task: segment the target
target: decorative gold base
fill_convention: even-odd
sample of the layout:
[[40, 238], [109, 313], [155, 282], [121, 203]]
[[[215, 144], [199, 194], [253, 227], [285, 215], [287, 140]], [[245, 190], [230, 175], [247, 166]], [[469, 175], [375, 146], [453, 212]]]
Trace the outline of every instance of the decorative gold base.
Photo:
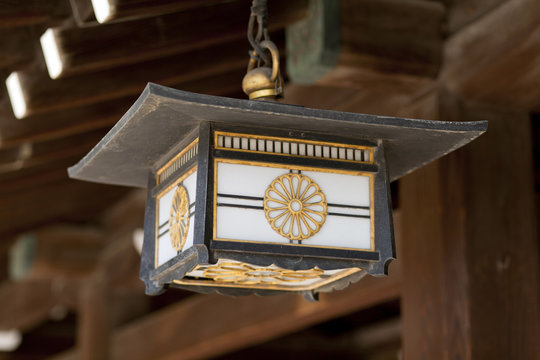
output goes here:
[[251, 100], [255, 100], [259, 99], [264, 100], [274, 100], [280, 98], [281, 98], [283, 93], [281, 89], [263, 89], [261, 90], [255, 91], [249, 94], [249, 99]]
[[353, 268], [338, 270], [329, 270], [325, 271], [317, 268], [305, 270], [291, 270], [283, 269], [273, 265], [267, 266], [258, 266], [238, 261], [221, 259], [217, 264], [211, 265], [199, 265], [183, 278], [172, 282], [179, 285], [210, 286], [214, 286], [234, 288], [246, 288], [285, 291], [306, 291], [315, 289], [363, 270], [357, 268]]

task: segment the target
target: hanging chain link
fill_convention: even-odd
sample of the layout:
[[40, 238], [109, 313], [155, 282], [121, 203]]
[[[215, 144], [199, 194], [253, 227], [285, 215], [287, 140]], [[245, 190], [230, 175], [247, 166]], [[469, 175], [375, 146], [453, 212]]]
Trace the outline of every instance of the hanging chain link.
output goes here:
[[[261, 60], [263, 61], [265, 65], [269, 65], [270, 63], [269, 59], [260, 45], [262, 40], [270, 41], [267, 25], [267, 0], [253, 0], [251, 8], [251, 12], [248, 27], [247, 37], [249, 42], [254, 49], [249, 53], [251, 58], [260, 64]], [[255, 25], [257, 28], [257, 32], [254, 38], [253, 32]]]
[[267, 0], [253, 0], [249, 22], [247, 36], [252, 48], [249, 52], [250, 59], [248, 65], [247, 72], [242, 81], [242, 87], [245, 93], [252, 99], [274, 100], [283, 97], [283, 91], [282, 80], [279, 69], [279, 51], [276, 45], [270, 40], [269, 33], [267, 26]]

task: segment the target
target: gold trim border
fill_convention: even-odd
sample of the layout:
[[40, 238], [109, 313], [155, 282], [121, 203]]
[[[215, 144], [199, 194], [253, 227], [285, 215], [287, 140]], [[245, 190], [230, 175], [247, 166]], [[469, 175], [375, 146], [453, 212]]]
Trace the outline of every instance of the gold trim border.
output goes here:
[[[353, 163], [374, 164], [374, 158], [375, 146], [366, 146], [332, 142], [325, 142], [319, 141], [290, 138], [269, 136], [265, 136], [249, 134], [215, 131], [214, 136], [214, 143], [215, 149], [233, 151], [237, 151], [250, 153], [267, 154], [304, 158], [325, 159], [323, 160], [346, 162]], [[252, 139], [276, 141], [297, 142], [311, 145], [315, 145], [335, 147], [339, 147], [356, 150], [369, 150], [369, 160], [367, 161], [352, 160], [342, 159], [328, 158], [316, 156], [302, 155], [298, 155], [272, 152], [248, 150], [222, 147], [218, 146], [218, 136], [244, 137], [245, 138]]]
[[[155, 201], [155, 251], [154, 264], [154, 268], [158, 268], [159, 241], [158, 237], [159, 233], [159, 201], [162, 196], [173, 188], [179, 183], [186, 179], [186, 178], [194, 173], [197, 169], [197, 165], [195, 165], [185, 173], [171, 184], [165, 188], [160, 191], [157, 195]], [[188, 196], [189, 199], [189, 193]]]
[[[214, 178], [213, 211], [213, 241], [229, 241], [268, 244], [279, 244], [285, 246], [300, 246], [318, 248], [323, 248], [346, 250], [358, 251], [375, 252], [374, 225], [375, 212], [374, 209], [374, 173], [359, 171], [335, 169], [330, 169], [318, 168], [298, 165], [292, 165], [273, 163], [218, 158], [214, 158]], [[281, 243], [231, 239], [217, 238], [217, 192], [218, 162], [244, 165], [259, 166], [275, 168], [280, 168], [292, 170], [297, 170], [321, 172], [369, 177], [370, 181], [370, 237], [371, 249], [350, 248], [326, 246], [322, 245], [314, 245]]]
[[[173, 280], [173, 284], [184, 285], [209, 286], [235, 288], [245, 288], [267, 290], [290, 291], [307, 291], [315, 289], [336, 281], [363, 270], [359, 268], [348, 268], [320, 282], [315, 282], [314, 284], [307, 286], [299, 287], [272, 285], [265, 285], [261, 284], [257, 285], [249, 285], [249, 286], [237, 284], [227, 284], [215, 282], [209, 279], [207, 280]], [[191, 271], [197, 270], [197, 267]]]
[[160, 183], [159, 179], [161, 174], [173, 163], [177, 160], [196, 145], [200, 139], [197, 137], [188, 145], [176, 155], [166, 163], [162, 166], [160, 168], [156, 173], [156, 185], [159, 185]]

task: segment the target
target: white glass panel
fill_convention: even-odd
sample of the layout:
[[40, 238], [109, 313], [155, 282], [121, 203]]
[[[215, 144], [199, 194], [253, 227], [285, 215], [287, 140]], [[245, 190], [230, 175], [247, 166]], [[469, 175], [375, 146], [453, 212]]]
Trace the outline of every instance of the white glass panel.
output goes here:
[[286, 142], [283, 142], [283, 153], [288, 154], [290, 153], [290, 143]]
[[249, 139], [249, 149], [253, 151], [256, 151], [257, 149], [257, 140], [255, 139]]
[[233, 140], [233, 148], [236, 149], [240, 149], [240, 138], [238, 137], [234, 137]]
[[355, 150], [354, 153], [354, 158], [357, 162], [358, 161], [364, 160], [362, 158], [362, 151], [360, 150]]
[[301, 143], [297, 146], [299, 146], [299, 155], [305, 156], [306, 154], [306, 144]]
[[218, 172], [218, 194], [226, 194], [241, 195], [259, 197], [263, 197], [266, 190], [274, 178], [284, 173], [284, 169], [257, 166], [253, 166], [218, 162], [217, 170]]
[[330, 148], [327, 146], [323, 146], [323, 157], [328, 158], [330, 157]]
[[298, 144], [296, 143], [292, 143], [290, 144], [291, 146], [291, 154], [296, 155], [298, 154]]
[[352, 149], [347, 149], [347, 157], [346, 155], [347, 160], [354, 160], [354, 150]]
[[265, 140], [259, 139], [258, 142], [258, 151], [264, 151], [265, 147]]
[[363, 153], [364, 157], [363, 160], [365, 161], [369, 161], [370, 159], [370, 151], [368, 150], [364, 150]]
[[318, 145], [316, 146], [315, 147], [315, 156], [320, 157], [322, 157], [322, 147]]
[[169, 233], [165, 234], [159, 238], [158, 243], [158, 266], [173, 258], [177, 255], [177, 251], [172, 247], [169, 235]]
[[314, 145], [308, 144], [307, 147], [307, 153], [306, 151], [307, 156], [314, 156]]
[[262, 197], [260, 200], [252, 199], [246, 199], [230, 197], [226, 197], [220, 196], [218, 194], [217, 199], [218, 204], [231, 204], [235, 205], [254, 206], [261, 207], [263, 206], [263, 202]]
[[335, 147], [331, 147], [331, 158], [335, 159], [338, 158], [338, 149]]
[[269, 140], [266, 140], [266, 151], [269, 152], [273, 152], [273, 141]]
[[[157, 235], [162, 234], [158, 240], [158, 266], [169, 260], [178, 254], [172, 246], [170, 241], [170, 237], [168, 232], [169, 228], [169, 224], [170, 211], [172, 204], [174, 194], [177, 188], [177, 184], [168, 190], [167, 192], [160, 196], [157, 207], [158, 226]], [[197, 170], [183, 180], [182, 184], [186, 188], [190, 203], [190, 212], [194, 215], [195, 207], [191, 207], [191, 204], [194, 204], [196, 199], [196, 188]], [[190, 216], [190, 221], [187, 238], [182, 251], [186, 250], [193, 245], [193, 238], [194, 216]]]
[[224, 145], [223, 140], [223, 136], [219, 135], [218, 138], [218, 147], [223, 147]]
[[289, 241], [275, 232], [269, 225], [264, 215], [264, 210], [247, 209], [228, 207], [217, 207], [217, 238], [226, 239], [269, 242], [276, 243], [288, 243]]
[[248, 138], [242, 138], [241, 141], [241, 148], [244, 150], [248, 150], [249, 148], [248, 142]]
[[302, 171], [302, 173], [312, 179], [318, 184], [325, 194], [327, 203], [342, 204], [357, 206], [370, 206], [369, 176], [357, 176], [341, 174], [335, 174], [311, 171]]
[[346, 159], [346, 149], [344, 148], [339, 148], [339, 159]]
[[229, 136], [225, 136], [224, 141], [224, 147], [228, 148], [232, 148], [232, 138]]
[[282, 151], [282, 143], [279, 141], [275, 141], [274, 144], [274, 152], [277, 153], [281, 153]]
[[367, 216], [371, 215], [370, 214], [370, 208], [366, 208], [342, 207], [328, 205], [328, 213], [336, 213], [348, 215]]
[[[263, 198], [268, 187], [276, 178], [289, 172], [287, 167], [279, 168], [218, 162], [217, 168], [218, 184], [218, 194], [235, 195], [239, 197], [223, 197], [218, 195], [218, 201], [216, 223], [217, 227], [216, 236], [222, 239], [278, 243], [288, 244], [289, 240], [274, 230], [267, 221], [264, 209]], [[370, 177], [345, 174], [336, 174], [324, 172], [303, 170], [302, 174], [310, 178], [317, 184], [325, 195], [328, 206], [328, 211], [325, 222], [317, 233], [302, 241], [302, 245], [317, 246], [325, 246], [346, 248], [367, 249], [371, 248], [371, 238], [370, 199]], [[226, 204], [246, 206], [242, 208], [229, 206]], [[243, 199], [246, 195], [256, 199]]]
[[370, 219], [346, 217], [334, 216], [328, 215], [326, 220], [320, 231], [312, 237], [302, 242], [305, 245], [318, 246], [324, 246], [363, 249], [371, 249], [371, 224]]

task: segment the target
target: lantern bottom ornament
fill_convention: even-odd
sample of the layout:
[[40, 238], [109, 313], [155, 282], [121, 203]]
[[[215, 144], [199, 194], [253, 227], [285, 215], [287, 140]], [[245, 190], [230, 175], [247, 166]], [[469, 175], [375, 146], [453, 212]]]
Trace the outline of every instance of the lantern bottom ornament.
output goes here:
[[389, 263], [395, 258], [391, 202], [389, 192], [390, 182], [471, 141], [486, 130], [487, 122], [456, 123], [394, 118], [310, 109], [276, 103], [232, 99], [188, 93], [150, 83], [137, 102], [89, 154], [69, 170], [70, 177], [91, 181], [148, 188], [140, 275], [150, 295], [159, 294], [170, 286], [184, 288], [204, 293], [215, 292], [234, 296], [254, 294], [300, 293], [310, 300], [316, 299], [318, 293], [343, 288], [367, 275], [381, 276], [387, 273]]

